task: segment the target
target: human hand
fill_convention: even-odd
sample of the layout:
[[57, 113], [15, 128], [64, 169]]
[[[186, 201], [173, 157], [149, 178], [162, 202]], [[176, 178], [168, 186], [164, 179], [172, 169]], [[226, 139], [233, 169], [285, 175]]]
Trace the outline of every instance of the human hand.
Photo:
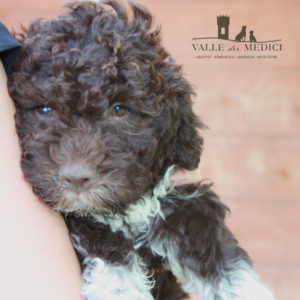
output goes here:
[[174, 171], [171, 177], [171, 181], [174, 185], [179, 186], [195, 183], [199, 182], [201, 179], [201, 172], [199, 168], [194, 169], [196, 170], [189, 171], [185, 169], [181, 168], [176, 168], [178, 169], [174, 169]]

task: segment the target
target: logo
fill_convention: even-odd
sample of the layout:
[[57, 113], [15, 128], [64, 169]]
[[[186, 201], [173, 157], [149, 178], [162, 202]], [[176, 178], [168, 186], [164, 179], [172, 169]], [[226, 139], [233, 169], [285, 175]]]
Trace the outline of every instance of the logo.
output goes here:
[[[240, 32], [235, 32], [235, 38], [230, 38], [229, 30], [230, 22], [230, 16], [222, 15], [224, 16], [217, 16], [217, 29], [218, 37], [204, 37], [194, 38], [191, 40], [200, 40], [200, 43], [195, 43], [192, 44], [194, 51], [202, 52], [200, 56], [196, 56], [196, 58], [277, 58], [277, 55], [270, 55], [266, 56], [261, 54], [261, 52], [267, 51], [269, 55], [270, 52], [278, 53], [278, 51], [282, 51], [282, 43], [277, 43], [281, 41], [281, 39], [261, 41], [255, 37], [254, 32], [250, 27], [248, 32], [248, 26], [246, 25], [241, 26]], [[227, 41], [235, 44], [228, 43], [218, 43], [201, 43], [203, 39], [214, 40]], [[208, 55], [201, 55], [204, 54], [208, 54], [212, 52], [221, 52], [230, 51], [229, 56], [215, 55], [216, 56]], [[233, 53], [237, 53], [239, 52], [248, 52], [247, 55], [231, 55]]]

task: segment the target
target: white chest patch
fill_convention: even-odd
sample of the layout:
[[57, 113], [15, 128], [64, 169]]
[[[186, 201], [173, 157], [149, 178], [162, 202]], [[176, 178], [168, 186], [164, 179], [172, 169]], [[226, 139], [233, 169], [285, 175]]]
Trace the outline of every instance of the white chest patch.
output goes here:
[[[151, 227], [151, 222], [155, 217], [160, 216], [163, 220], [165, 217], [162, 211], [160, 202], [158, 198], [163, 197], [170, 193], [174, 191], [175, 185], [172, 184], [170, 178], [173, 172], [174, 166], [170, 166], [166, 172], [164, 177], [156, 186], [153, 190], [148, 192], [141, 197], [136, 203], [130, 205], [127, 211], [126, 210], [127, 215], [125, 216], [117, 214], [114, 219], [106, 218], [101, 215], [93, 215], [96, 221], [109, 225], [114, 232], [119, 231], [123, 231], [126, 237], [132, 238], [132, 234], [139, 237], [135, 242], [134, 246], [137, 250], [143, 243], [143, 238], [147, 236]], [[128, 232], [128, 226], [130, 229]]]

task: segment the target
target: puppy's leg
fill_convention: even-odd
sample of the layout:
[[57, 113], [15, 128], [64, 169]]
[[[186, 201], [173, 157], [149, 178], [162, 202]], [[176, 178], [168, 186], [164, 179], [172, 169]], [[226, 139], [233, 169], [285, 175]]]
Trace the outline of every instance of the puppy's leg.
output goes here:
[[170, 194], [161, 200], [162, 209], [165, 215], [165, 220], [161, 219], [156, 220], [148, 241], [150, 247], [153, 253], [162, 257], [166, 267], [170, 269], [175, 276], [187, 282], [185, 289], [190, 292], [198, 292], [206, 300], [274, 300], [272, 293], [261, 283], [259, 277], [254, 270], [251, 261], [246, 252], [239, 247], [236, 240], [224, 223], [227, 208], [219, 200], [215, 193], [209, 190], [201, 194], [201, 188], [193, 185], [178, 189], [181, 195], [177, 193]]
[[186, 300], [190, 299], [187, 293], [182, 289], [181, 285], [177, 282], [177, 278], [169, 271], [162, 267], [158, 270], [159, 269], [155, 269], [154, 276], [155, 283], [154, 287], [152, 291], [152, 294], [155, 300]]
[[153, 288], [151, 292], [155, 300], [186, 300], [190, 299], [187, 293], [183, 290], [181, 286], [178, 282], [176, 277], [167, 269], [163, 266], [159, 258], [154, 256], [149, 248], [143, 248], [143, 247], [138, 250], [139, 254], [145, 262], [149, 271], [149, 275], [153, 275], [152, 279], [155, 283]]
[[137, 253], [133, 248], [132, 241], [125, 238], [122, 232], [112, 232], [109, 226], [104, 224], [95, 222], [85, 218], [80, 218], [68, 215], [66, 219], [72, 241], [82, 266], [83, 274], [83, 280], [82, 295], [88, 300], [154, 300], [150, 291], [153, 285], [149, 278], [146, 267]]

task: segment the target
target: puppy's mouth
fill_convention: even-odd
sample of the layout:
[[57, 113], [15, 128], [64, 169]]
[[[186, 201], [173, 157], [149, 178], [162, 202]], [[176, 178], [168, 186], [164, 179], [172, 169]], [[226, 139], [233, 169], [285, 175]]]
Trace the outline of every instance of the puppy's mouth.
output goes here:
[[98, 201], [99, 201], [101, 197], [99, 193], [98, 194], [94, 187], [92, 186], [95, 186], [95, 182], [94, 184], [91, 184], [83, 189], [81, 188], [75, 188], [69, 189], [68, 187], [64, 187], [61, 191], [61, 198], [64, 199], [68, 199], [68, 202], [77, 203], [84, 205], [90, 206], [91, 205], [95, 205], [94, 201], [92, 201], [93, 197], [95, 198], [96, 195]]
[[74, 212], [81, 215], [85, 215], [89, 213], [110, 214], [115, 211], [113, 208], [115, 200], [113, 194], [104, 185], [94, 183], [87, 188], [83, 190], [71, 190], [65, 187], [59, 188], [59, 192], [56, 198], [57, 200], [54, 206], [55, 210], [66, 213]]
[[90, 213], [104, 214], [110, 216], [124, 209], [124, 198], [122, 201], [121, 196], [123, 195], [125, 180], [116, 180], [115, 173], [117, 172], [111, 172], [104, 174], [98, 174], [93, 178], [85, 176], [77, 177], [73, 178], [69, 175], [64, 177], [60, 175], [55, 179], [56, 185], [55, 191], [51, 196], [53, 203], [51, 200], [51, 205], [53, 209], [59, 212], [68, 213], [74, 212], [80, 215], [86, 215]]
[[83, 195], [90, 192], [91, 191], [92, 193], [93, 188], [97, 185], [96, 182], [85, 181], [83, 185], [72, 184], [68, 183], [63, 185], [67, 193], [68, 191], [71, 196], [73, 194], [78, 196], [79, 199], [81, 194], [82, 195]]

